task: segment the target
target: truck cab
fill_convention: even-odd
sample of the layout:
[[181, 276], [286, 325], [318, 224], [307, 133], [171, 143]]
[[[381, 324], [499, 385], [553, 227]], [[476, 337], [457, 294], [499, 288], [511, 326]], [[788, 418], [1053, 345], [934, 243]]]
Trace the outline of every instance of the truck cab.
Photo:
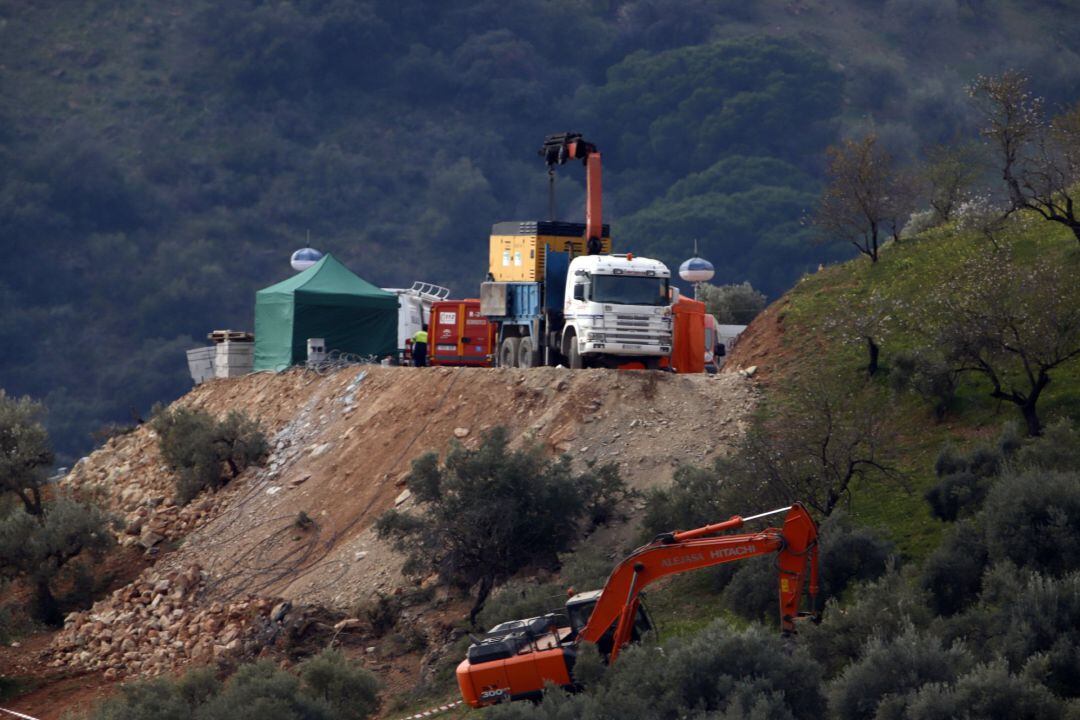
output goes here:
[[628, 254], [578, 256], [571, 261], [568, 269], [564, 296], [561, 352], [572, 368], [593, 364], [602, 365], [625, 360], [628, 356], [642, 360], [649, 367], [657, 367], [661, 358], [670, 354], [672, 343], [672, 321], [669, 296], [670, 270], [659, 260], [636, 257]]

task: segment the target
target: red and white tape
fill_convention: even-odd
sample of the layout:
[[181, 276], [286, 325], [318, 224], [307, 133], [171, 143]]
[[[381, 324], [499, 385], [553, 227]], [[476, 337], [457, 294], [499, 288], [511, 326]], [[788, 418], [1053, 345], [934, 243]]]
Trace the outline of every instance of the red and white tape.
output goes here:
[[429, 709], [416, 714], [411, 715], [398, 719], [401, 720], [421, 720], [424, 718], [428, 718], [448, 711], [464, 703], [461, 699], [452, 703]]
[[38, 720], [38, 718], [4, 708], [0, 707], [0, 712], [14, 717], [20, 718], [23, 720]]
[[[398, 720], [420, 720], [434, 716], [448, 711], [462, 704], [464, 702], [458, 699], [458, 701], [426, 710], [412, 715], [401, 718]], [[0, 707], [0, 713], [25, 720], [39, 720], [38, 718], [11, 710]]]

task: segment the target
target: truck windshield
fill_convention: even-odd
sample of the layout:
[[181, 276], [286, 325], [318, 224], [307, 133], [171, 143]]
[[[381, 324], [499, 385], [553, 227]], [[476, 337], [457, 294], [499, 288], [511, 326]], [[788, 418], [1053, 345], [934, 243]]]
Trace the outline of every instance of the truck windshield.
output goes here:
[[593, 275], [591, 298], [594, 302], [615, 304], [660, 306], [669, 304], [668, 291], [668, 278], [616, 275]]

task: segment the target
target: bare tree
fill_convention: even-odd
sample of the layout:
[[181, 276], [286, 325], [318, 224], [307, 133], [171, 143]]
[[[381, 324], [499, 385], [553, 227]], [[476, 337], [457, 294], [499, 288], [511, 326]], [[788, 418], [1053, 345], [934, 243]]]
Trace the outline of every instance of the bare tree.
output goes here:
[[764, 476], [767, 496], [781, 502], [801, 500], [825, 516], [829, 516], [850, 493], [852, 483], [864, 478], [872, 478], [902, 481], [904, 476], [893, 466], [891, 453], [892, 435], [887, 424], [885, 407], [868, 388], [859, 383], [823, 382], [816, 378], [813, 383], [802, 383], [793, 389], [791, 403], [781, 408], [772, 416], [756, 424], [748, 433], [740, 460], [746, 466], [744, 471], [758, 477]]
[[1050, 121], [1046, 121], [1043, 100], [1030, 92], [1027, 77], [1015, 72], [1007, 72], [997, 77], [980, 77], [969, 90], [988, 123], [981, 133], [994, 145], [998, 155], [1003, 179], [1009, 195], [1012, 211], [1024, 209], [1034, 211], [1047, 220], [1066, 225], [1080, 241], [1080, 216], [1075, 205], [1080, 198], [1076, 186], [1080, 179], [1080, 105]]
[[933, 315], [939, 319], [934, 342], [955, 370], [981, 374], [991, 383], [991, 397], [1015, 404], [1022, 414], [1029, 436], [1041, 435], [1042, 426], [1037, 409], [1040, 397], [1051, 381], [1051, 373], [1063, 365], [1080, 357], [1080, 287], [1068, 269], [1045, 260], [1039, 260], [1032, 266], [1018, 266], [1005, 249], [972, 259], [936, 300], [937, 308]]
[[890, 238], [899, 241], [900, 233], [913, 207], [914, 185], [910, 177], [896, 168], [893, 158], [877, 144], [877, 136], [870, 134], [860, 140], [848, 140], [827, 150], [829, 183], [824, 192], [814, 221], [826, 238], [851, 243], [873, 262], [877, 262], [880, 245]]
[[865, 368], [869, 376], [878, 373], [881, 345], [890, 334], [893, 323], [893, 303], [876, 290], [866, 295], [856, 292], [847, 293], [840, 297], [836, 309], [830, 313], [824, 325], [830, 334], [838, 336], [844, 345], [865, 345], [868, 362]]
[[979, 175], [979, 160], [974, 148], [967, 144], [935, 145], [926, 151], [926, 158], [922, 173], [929, 190], [929, 202], [939, 221], [950, 221], [958, 205], [969, 196], [972, 187]]

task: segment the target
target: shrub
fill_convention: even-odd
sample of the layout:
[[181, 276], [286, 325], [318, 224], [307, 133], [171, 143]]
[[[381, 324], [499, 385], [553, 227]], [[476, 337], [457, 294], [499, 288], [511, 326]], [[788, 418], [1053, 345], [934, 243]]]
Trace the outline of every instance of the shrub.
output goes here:
[[981, 527], [974, 521], [962, 521], [946, 536], [941, 544], [923, 564], [921, 584], [929, 592], [931, 605], [935, 612], [942, 615], [950, 615], [960, 611], [976, 600], [981, 584], [982, 577], [988, 563], [987, 553]]
[[1004, 661], [979, 666], [959, 679], [954, 685], [940, 684], [928, 684], [918, 691], [908, 707], [906, 718], [910, 720], [949, 720], [962, 717], [971, 720], [995, 720], [1000, 717], [1015, 720], [1055, 720], [1064, 716], [1064, 704], [1043, 685], [1030, 679], [1010, 674]]
[[579, 591], [602, 588], [620, 557], [607, 545], [591, 540], [577, 548], [574, 552], [560, 555], [559, 558], [561, 565], [559, 576], [563, 588], [572, 587]]
[[378, 696], [379, 684], [375, 677], [358, 665], [349, 662], [340, 651], [326, 650], [301, 664], [299, 670], [307, 695], [320, 701], [333, 710], [333, 717], [345, 720], [362, 720], [373, 714], [379, 705]]
[[682, 465], [677, 468], [670, 486], [648, 491], [643, 527], [650, 537], [665, 532], [690, 529], [717, 522], [738, 512], [739, 505], [754, 501], [743, 494], [744, 486], [739, 469], [732, 461], [722, 458], [715, 461], [711, 467], [701, 467]]
[[775, 558], [766, 556], [751, 559], [737, 564], [729, 581], [724, 588], [721, 596], [724, 606], [741, 617], [751, 620], [764, 620], [775, 624], [779, 615], [778, 584]]
[[706, 283], [699, 285], [697, 289], [697, 298], [706, 304], [706, 312], [716, 317], [719, 323], [745, 325], [750, 323], [768, 304], [765, 295], [754, 289], [749, 282], [738, 284], [717, 286]]
[[901, 635], [908, 627], [925, 628], [932, 622], [925, 592], [917, 588], [905, 575], [890, 567], [884, 575], [873, 581], [860, 584], [855, 591], [853, 600], [842, 607], [838, 598], [833, 598], [826, 604], [820, 625], [806, 624], [801, 626], [799, 641], [825, 668], [829, 676], [835, 675], [852, 659], [857, 657], [860, 651], [872, 637], [891, 639]]
[[1067, 471], [1080, 471], [1080, 431], [1070, 420], [1064, 419], [1047, 424], [1042, 436], [1032, 439], [1016, 452], [1014, 463], [1018, 468]]
[[901, 232], [901, 237], [908, 239], [912, 238], [927, 230], [934, 228], [941, 224], [941, 220], [937, 211], [933, 209], [927, 209], [925, 210], [913, 212], [908, 219]]
[[1080, 695], [1080, 573], [1073, 573], [1060, 579], [1020, 570], [1010, 563], [1002, 563], [987, 573], [979, 603], [964, 614], [950, 619], [944, 629], [949, 635], [969, 637], [972, 647], [980, 650], [985, 661], [1005, 660], [1012, 671], [1044, 684], [1059, 696], [1072, 697]]
[[602, 681], [607, 669], [606, 661], [595, 643], [585, 641], [578, 644], [576, 658], [573, 670], [574, 681], [585, 689], [595, 687]]
[[996, 445], [981, 445], [966, 453], [959, 452], [949, 444], [943, 448], [935, 463], [935, 472], [940, 481], [927, 492], [925, 497], [930, 504], [933, 514], [940, 519], [952, 522], [962, 515], [970, 515], [981, 509], [992, 480], [1002, 472], [1006, 465], [1022, 446], [1018, 425], [1014, 422], [1008, 422], [1003, 427]]
[[254, 663], [242, 665], [217, 694], [200, 707], [197, 717], [201, 720], [260, 720], [268, 717], [286, 719], [320, 720], [332, 717], [323, 704], [302, 692], [300, 680], [296, 675], [280, 669], [272, 661], [262, 660]]
[[93, 708], [89, 715], [92, 720], [190, 720], [194, 711], [201, 703], [192, 703], [180, 693], [177, 683], [172, 683], [164, 679], [146, 681], [122, 685], [119, 693]]
[[902, 717], [903, 710], [913, 702], [915, 692], [927, 683], [950, 683], [974, 664], [968, 651], [958, 644], [945, 649], [938, 638], [909, 626], [902, 635], [890, 640], [874, 637], [866, 644], [860, 658], [846, 668], [828, 687], [829, 706], [833, 715], [841, 720], [861, 720], [868, 717]]
[[93, 720], [260, 720], [267, 717], [276, 720], [364, 720], [377, 709], [377, 682], [373, 676], [335, 651], [326, 651], [299, 665], [299, 676], [281, 669], [268, 660], [242, 665], [226, 683], [219, 683], [210, 669], [195, 669], [177, 680], [157, 679], [122, 686], [119, 694], [94, 707], [88, 716]]
[[756, 625], [737, 632], [719, 622], [715, 622], [698, 634], [683, 642], [670, 642], [658, 658], [659, 648], [643, 646], [628, 651], [605, 677], [605, 698], [622, 697], [635, 699], [658, 718], [677, 717], [690, 708], [716, 712], [751, 706], [758, 695], [782, 691], [789, 713], [798, 718], [818, 718], [824, 714], [820, 667], [800, 648], [790, 651], [775, 632]]
[[266, 455], [268, 448], [267, 442], [257, 423], [236, 412], [230, 412], [224, 420], [219, 422], [206, 412], [181, 407], [173, 410], [156, 411], [152, 426], [159, 436], [159, 446], [165, 462], [176, 474], [176, 496], [179, 504], [187, 504], [205, 488], [218, 489], [250, 465], [257, 463]]
[[930, 505], [932, 514], [939, 519], [949, 522], [956, 521], [961, 514], [969, 514], [978, 508], [984, 500], [988, 490], [989, 481], [966, 470], [944, 477], [926, 492], [924, 497]]
[[819, 529], [820, 541], [821, 602], [840, 595], [851, 583], [873, 580], [883, 575], [888, 569], [890, 560], [895, 554], [895, 545], [875, 529], [863, 526], [856, 526], [844, 512], [836, 511], [822, 522]]
[[820, 718], [826, 711], [821, 686], [820, 666], [800, 648], [791, 649], [774, 633], [757, 626], [736, 632], [717, 621], [692, 638], [667, 642], [664, 647], [636, 646], [625, 650], [617, 663], [603, 671], [598, 663], [599, 678], [588, 683], [587, 692], [569, 697], [559, 691], [545, 693], [544, 701], [535, 706], [519, 703], [494, 708], [490, 715], [498, 720], [611, 720], [674, 720], [678, 718], [719, 718], [761, 717], [776, 718]]
[[890, 369], [889, 380], [890, 385], [895, 392], [913, 392], [930, 405], [939, 421], [945, 417], [955, 398], [959, 381], [959, 373], [950, 367], [943, 359], [923, 350], [901, 351], [894, 356]]
[[534, 617], [548, 613], [562, 611], [567, 597], [565, 590], [555, 583], [534, 583], [524, 580], [512, 579], [495, 591], [477, 617], [480, 628], [489, 628], [506, 621]]
[[1019, 566], [1054, 575], [1060, 575], [1080, 568], [1080, 489], [1080, 472], [1028, 471], [1023, 473], [1004, 477], [989, 491], [984, 512], [984, 523], [988, 556], [995, 562], [1008, 560]]
[[961, 454], [950, 446], [946, 446], [939, 455], [934, 468], [940, 481], [926, 492], [925, 497], [935, 517], [950, 522], [954, 521], [961, 515], [970, 515], [981, 507], [989, 487], [989, 479], [998, 474], [1005, 459], [1004, 455], [999, 449], [986, 446], [979, 447], [968, 454]]
[[73, 560], [84, 553], [99, 556], [114, 545], [114, 539], [108, 528], [109, 516], [95, 505], [80, 502], [66, 495], [60, 495], [43, 505], [43, 515], [32, 515], [15, 508], [0, 520], [0, 557], [4, 558], [1, 571], [5, 576], [27, 578], [36, 592], [35, 610], [39, 620], [51, 624], [62, 623], [63, 611], [54, 594], [54, 588], [62, 570]]
[[488, 628], [505, 621], [533, 617], [551, 612], [564, 612], [568, 589], [572, 588], [578, 592], [602, 588], [617, 561], [612, 559], [612, 554], [602, 543], [586, 542], [572, 553], [559, 554], [559, 561], [562, 565], [557, 579], [547, 582], [535, 582], [521, 578], [512, 579], [495, 590], [483, 609], [477, 616], [480, 628]]

